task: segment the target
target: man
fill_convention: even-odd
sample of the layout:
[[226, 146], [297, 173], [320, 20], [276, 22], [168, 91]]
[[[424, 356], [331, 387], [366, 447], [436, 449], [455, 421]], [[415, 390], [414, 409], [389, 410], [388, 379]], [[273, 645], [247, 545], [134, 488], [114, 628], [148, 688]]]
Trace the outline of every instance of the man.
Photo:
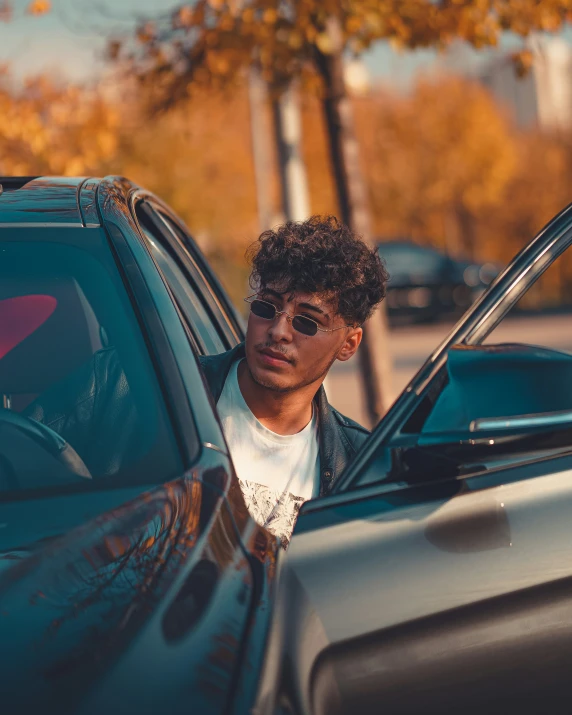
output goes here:
[[328, 404], [322, 384], [333, 362], [349, 360], [356, 353], [362, 338], [362, 325], [384, 297], [388, 275], [378, 255], [335, 218], [315, 216], [301, 223], [289, 222], [276, 229], [264, 232], [250, 250], [252, 269], [250, 283], [255, 293], [247, 299], [250, 310], [245, 343], [222, 355], [203, 357], [202, 364], [217, 407], [246, 503], [252, 516], [287, 546], [302, 502], [315, 496], [327, 494], [368, 434], [367, 430], [340, 414]]

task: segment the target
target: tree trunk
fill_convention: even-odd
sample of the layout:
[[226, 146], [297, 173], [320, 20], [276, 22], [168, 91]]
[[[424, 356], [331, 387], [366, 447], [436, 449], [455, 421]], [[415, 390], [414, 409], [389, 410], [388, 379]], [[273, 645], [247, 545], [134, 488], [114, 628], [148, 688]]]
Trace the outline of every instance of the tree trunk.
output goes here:
[[456, 221], [457, 221], [459, 256], [465, 259], [476, 260], [476, 241], [475, 222], [473, 217], [461, 201], [457, 201], [454, 208]]
[[[317, 51], [316, 64], [324, 83], [323, 108], [341, 220], [373, 247], [368, 197], [359, 159], [359, 147], [355, 133], [352, 106], [345, 87], [341, 35], [338, 19], [329, 18], [327, 28], [333, 51], [328, 55]], [[383, 303], [365, 325], [362, 343], [358, 351], [365, 402], [372, 427], [379, 420], [391, 403], [391, 358], [388, 347], [389, 342], [385, 307]]]

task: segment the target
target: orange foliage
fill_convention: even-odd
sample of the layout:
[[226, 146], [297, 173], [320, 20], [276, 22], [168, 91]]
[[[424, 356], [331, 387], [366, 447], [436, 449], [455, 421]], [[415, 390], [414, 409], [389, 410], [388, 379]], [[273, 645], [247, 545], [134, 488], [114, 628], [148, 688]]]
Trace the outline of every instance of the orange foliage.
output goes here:
[[571, 199], [566, 192], [571, 155], [565, 140], [545, 134], [533, 127], [526, 131], [517, 131], [506, 111], [498, 106], [484, 88], [467, 80], [441, 78], [432, 82], [422, 80], [408, 96], [379, 91], [369, 98], [355, 100], [357, 131], [367, 162], [363, 163], [369, 186], [375, 230], [378, 236], [406, 236], [418, 241], [429, 241], [454, 253], [505, 262]]
[[[475, 216], [493, 207], [500, 201], [518, 166], [518, 146], [509, 120], [498, 108], [488, 93], [480, 86], [463, 80], [450, 78], [434, 82], [421, 81], [410, 96], [402, 97], [380, 92], [372, 98], [358, 101], [356, 108], [357, 131], [369, 161], [365, 167], [377, 231], [383, 234], [401, 234], [415, 237], [438, 236], [440, 244], [445, 241], [446, 219], [453, 214]], [[456, 252], [471, 252], [472, 247], [462, 244], [467, 237], [456, 236], [453, 241]]]
[[249, 128], [249, 106], [245, 92], [228, 95], [198, 94], [193, 103], [182, 104], [175, 110], [149, 120], [140, 102], [125, 88], [121, 99], [106, 99], [94, 92], [71, 86], [58, 88], [42, 77], [32, 80], [21, 91], [11, 88], [8, 75], [5, 70], [0, 76], [0, 175], [90, 175], [123, 174], [163, 197], [186, 222], [235, 295], [242, 296], [246, 282], [246, 270], [243, 259], [245, 248], [259, 233]]
[[96, 94], [83, 91], [76, 87], [56, 87], [43, 77], [29, 82], [23, 90], [15, 91], [11, 89], [6, 72], [0, 74], [0, 114], [2, 118], [0, 125], [0, 173], [7, 175], [51, 174], [78, 175], [95, 172], [107, 168], [117, 152], [117, 131], [119, 124], [118, 110]]
[[47, 14], [51, 9], [51, 0], [34, 0], [27, 6], [27, 11], [29, 14], [37, 16]]
[[[26, 13], [35, 16], [40, 16], [49, 13], [52, 8], [51, 0], [33, 0], [26, 6]], [[9, 22], [13, 17], [13, 4], [12, 0], [0, 0], [0, 21]]]
[[[524, 37], [534, 30], [555, 31], [572, 18], [572, 0], [427, 0], [298, 0], [294, 2], [271, 0], [198, 0], [182, 3], [170, 13], [157, 14], [153, 21], [143, 20], [133, 43], [125, 42], [122, 57], [132, 60], [132, 69], [144, 79], [159, 78], [158, 101], [168, 104], [178, 101], [193, 83], [219, 85], [254, 63], [260, 66], [263, 76], [275, 87], [294, 77], [305, 76], [309, 68], [315, 67], [318, 55], [332, 54], [336, 43], [327, 29], [328, 19], [335, 19], [340, 32], [341, 50], [359, 54], [378, 40], [389, 40], [397, 47], [444, 47], [454, 40], [461, 39], [478, 48], [497, 45], [502, 32], [509, 30]], [[524, 72], [530, 59], [524, 49], [516, 58], [520, 69]], [[116, 43], [113, 55], [118, 56]]]

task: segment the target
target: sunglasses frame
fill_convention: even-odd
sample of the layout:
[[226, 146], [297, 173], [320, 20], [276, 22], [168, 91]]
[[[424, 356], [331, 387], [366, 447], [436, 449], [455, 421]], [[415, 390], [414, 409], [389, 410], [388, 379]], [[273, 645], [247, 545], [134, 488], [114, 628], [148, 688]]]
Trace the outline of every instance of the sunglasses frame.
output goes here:
[[275, 320], [278, 315], [285, 315], [293, 328], [297, 332], [308, 337], [313, 337], [318, 333], [311, 334], [305, 333], [299, 330], [294, 326], [293, 322], [296, 317], [309, 321], [315, 325], [317, 331], [328, 333], [342, 329], [355, 327], [350, 325], [346, 325], [330, 329], [321, 328], [315, 320], [307, 316], [292, 316], [286, 311], [280, 311], [270, 302], [258, 297], [258, 293], [254, 293], [243, 300], [251, 305], [256, 300], [272, 307], [275, 312], [273, 317], [269, 318], [264, 318], [253, 313], [259, 319], [271, 321]]

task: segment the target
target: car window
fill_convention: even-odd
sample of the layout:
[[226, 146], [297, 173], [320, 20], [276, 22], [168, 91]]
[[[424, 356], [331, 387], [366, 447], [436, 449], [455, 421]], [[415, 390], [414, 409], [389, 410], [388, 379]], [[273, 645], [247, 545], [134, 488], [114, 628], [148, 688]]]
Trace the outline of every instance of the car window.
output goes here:
[[518, 301], [494, 330], [488, 336], [483, 343], [487, 344], [514, 342], [532, 344], [572, 353], [572, 332], [570, 328], [572, 313], [572, 251], [569, 249], [552, 263], [545, 272]]
[[179, 262], [169, 251], [164, 244], [164, 239], [141, 210], [137, 214], [140, 227], [148, 241], [148, 247], [173, 295], [186, 319], [204, 354], [216, 354], [224, 352], [227, 348], [213, 319], [209, 314], [203, 301], [190, 277], [183, 271]]
[[217, 326], [224, 335], [228, 347], [232, 347], [242, 339], [242, 326], [237, 314], [225, 295], [223, 290], [216, 277], [200, 259], [196, 254], [196, 246], [192, 240], [173, 219], [158, 207], [153, 206], [154, 212], [166, 227], [174, 241], [174, 247], [196, 286], [200, 289], [201, 295]]
[[107, 485], [121, 486], [162, 482], [178, 475], [183, 467], [154, 369], [103, 229], [66, 229], [63, 244], [60, 230], [47, 228], [3, 229], [0, 236], [0, 494], [5, 491]]

